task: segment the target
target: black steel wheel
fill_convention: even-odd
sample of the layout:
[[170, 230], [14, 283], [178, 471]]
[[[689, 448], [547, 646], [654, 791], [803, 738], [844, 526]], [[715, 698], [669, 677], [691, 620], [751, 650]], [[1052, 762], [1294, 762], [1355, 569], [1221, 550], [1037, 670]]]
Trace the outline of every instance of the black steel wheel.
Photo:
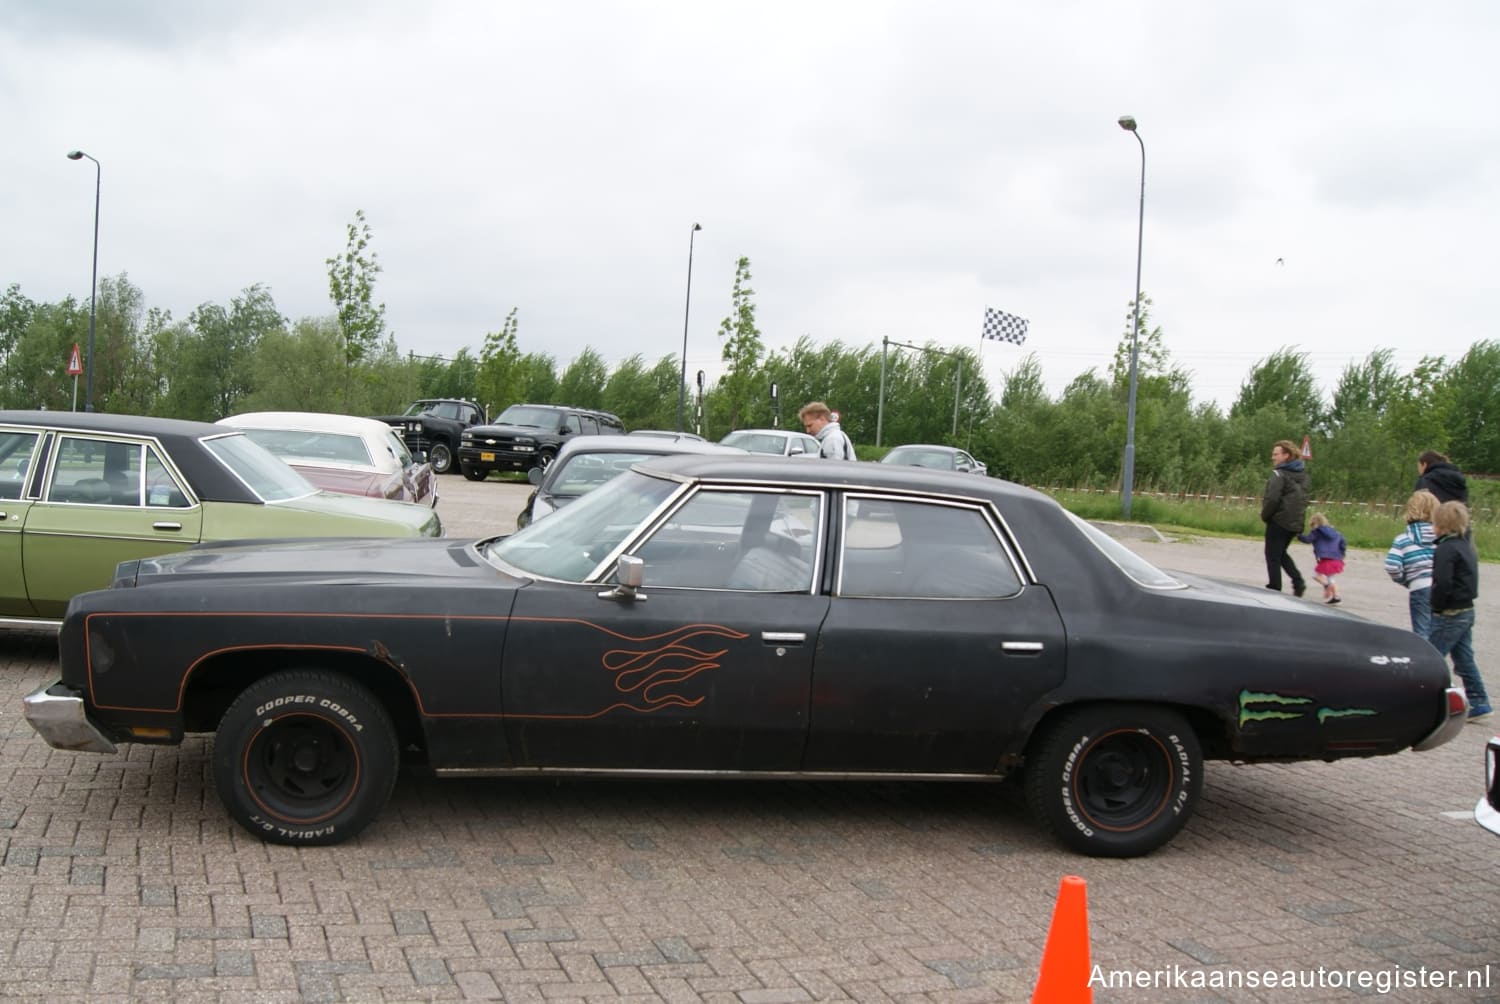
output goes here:
[[540, 451], [537, 457], [535, 466], [543, 472], [547, 471], [556, 457], [556, 450], [545, 449]]
[[467, 480], [476, 482], [483, 481], [487, 478], [489, 471], [483, 468], [475, 468], [468, 465], [461, 465], [461, 470], [463, 475]]
[[334, 844], [355, 835], [375, 817], [389, 798], [399, 767], [399, 751], [394, 728], [387, 712], [368, 690], [341, 676], [318, 671], [285, 671], [268, 676], [247, 688], [228, 708], [218, 728], [212, 757], [217, 791], [230, 816], [250, 831], [270, 842], [295, 845]]
[[1096, 705], [1065, 713], [1035, 738], [1026, 756], [1025, 775], [1027, 801], [1035, 815], [1069, 848], [1088, 855], [1106, 857], [1132, 857], [1149, 853], [1171, 840], [1191, 816], [1202, 790], [1202, 755], [1199, 740], [1181, 716], [1171, 710], [1142, 705]]
[[441, 474], [447, 473], [452, 469], [454, 462], [453, 452], [448, 444], [440, 442], [434, 442], [429, 450], [428, 456], [436, 473]]

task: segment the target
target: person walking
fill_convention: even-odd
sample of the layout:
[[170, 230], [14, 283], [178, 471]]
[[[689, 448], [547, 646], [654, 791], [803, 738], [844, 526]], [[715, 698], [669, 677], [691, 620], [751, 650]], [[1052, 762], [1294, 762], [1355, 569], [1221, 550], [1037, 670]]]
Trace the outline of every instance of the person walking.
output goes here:
[[1281, 591], [1283, 569], [1291, 580], [1294, 596], [1301, 597], [1305, 592], [1305, 580], [1288, 553], [1289, 543], [1304, 530], [1309, 480], [1296, 446], [1291, 441], [1283, 440], [1273, 444], [1271, 455], [1273, 470], [1262, 496], [1261, 517], [1266, 526], [1264, 551], [1268, 577], [1267, 589]]
[[1346, 553], [1346, 542], [1342, 534], [1330, 524], [1323, 512], [1316, 512], [1309, 519], [1309, 532], [1297, 535], [1299, 541], [1313, 545], [1316, 564], [1313, 578], [1324, 587], [1324, 599], [1327, 604], [1333, 605], [1342, 602], [1336, 579], [1343, 572]]
[[798, 413], [805, 430], [819, 440], [820, 446], [820, 457], [827, 459], [857, 460], [852, 442], [834, 419], [829, 406], [819, 400], [805, 405]]
[[1432, 521], [1440, 502], [1430, 491], [1421, 490], [1413, 493], [1406, 504], [1405, 511], [1406, 528], [1395, 537], [1384, 561], [1385, 570], [1392, 580], [1408, 590], [1410, 619], [1413, 632], [1425, 639], [1429, 637], [1431, 629], [1431, 594], [1433, 554], [1435, 539]]
[[1462, 682], [1469, 702], [1469, 722], [1488, 718], [1493, 711], [1473, 653], [1472, 636], [1475, 617], [1474, 603], [1478, 596], [1478, 557], [1466, 533], [1469, 527], [1468, 507], [1455, 499], [1441, 504], [1433, 518], [1437, 540], [1433, 558], [1432, 608], [1432, 627], [1429, 641], [1440, 655], [1451, 658], [1454, 672]]
[[1414, 486], [1414, 490], [1426, 490], [1435, 495], [1439, 502], [1458, 501], [1468, 505], [1469, 499], [1466, 478], [1459, 469], [1445, 454], [1432, 450], [1426, 450], [1418, 458], [1419, 475]]

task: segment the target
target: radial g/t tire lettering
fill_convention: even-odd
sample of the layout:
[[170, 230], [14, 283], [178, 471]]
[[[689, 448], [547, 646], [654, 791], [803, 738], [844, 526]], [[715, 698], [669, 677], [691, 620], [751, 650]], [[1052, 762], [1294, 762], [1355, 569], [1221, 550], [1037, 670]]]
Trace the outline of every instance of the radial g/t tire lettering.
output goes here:
[[1024, 776], [1027, 800], [1031, 810], [1064, 845], [1077, 852], [1097, 857], [1131, 857], [1146, 854], [1168, 843], [1189, 819], [1200, 797], [1202, 782], [1202, 747], [1186, 721], [1172, 710], [1137, 704], [1100, 704], [1066, 712], [1034, 739], [1027, 753]]
[[321, 671], [297, 670], [274, 673], [252, 684], [229, 707], [218, 726], [213, 751], [213, 768], [218, 795], [232, 819], [267, 842], [292, 845], [329, 845], [349, 839], [370, 823], [385, 805], [394, 786], [399, 764], [398, 741], [389, 715], [369, 691], [345, 677]]

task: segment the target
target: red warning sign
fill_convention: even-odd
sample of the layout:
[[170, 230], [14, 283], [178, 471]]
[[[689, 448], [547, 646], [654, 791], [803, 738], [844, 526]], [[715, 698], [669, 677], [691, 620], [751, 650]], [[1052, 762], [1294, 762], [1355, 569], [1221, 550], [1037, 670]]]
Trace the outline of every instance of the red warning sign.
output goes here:
[[83, 370], [79, 346], [75, 343], [72, 347], [67, 366], [66, 374], [70, 376], [77, 376], [82, 374]]

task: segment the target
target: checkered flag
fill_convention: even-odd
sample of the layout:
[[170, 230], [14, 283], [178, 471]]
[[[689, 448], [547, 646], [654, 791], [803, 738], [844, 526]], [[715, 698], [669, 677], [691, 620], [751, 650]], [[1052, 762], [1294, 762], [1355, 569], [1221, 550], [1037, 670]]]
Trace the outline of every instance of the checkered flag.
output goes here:
[[1020, 345], [1026, 340], [1028, 323], [1026, 319], [987, 307], [985, 311], [981, 338], [1005, 341]]

